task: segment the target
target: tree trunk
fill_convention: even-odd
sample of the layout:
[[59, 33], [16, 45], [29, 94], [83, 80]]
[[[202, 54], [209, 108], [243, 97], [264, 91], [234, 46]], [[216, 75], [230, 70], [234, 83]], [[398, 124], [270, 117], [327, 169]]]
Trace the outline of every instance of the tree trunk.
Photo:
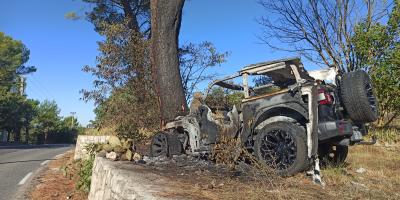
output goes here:
[[183, 89], [179, 67], [178, 50], [178, 40], [184, 0], [151, 0], [150, 4], [151, 8], [151, 56], [153, 80], [154, 80], [159, 102], [161, 114], [161, 124], [162, 126], [167, 122], [173, 120], [176, 116], [187, 114], [187, 105]]
[[11, 136], [11, 131], [9, 130], [7, 130], [7, 142], [10, 142]]
[[20, 142], [20, 137], [21, 129], [19, 128], [15, 130], [14, 135], [14, 142]]
[[29, 143], [29, 125], [26, 125], [25, 130], [25, 141], [28, 145]]

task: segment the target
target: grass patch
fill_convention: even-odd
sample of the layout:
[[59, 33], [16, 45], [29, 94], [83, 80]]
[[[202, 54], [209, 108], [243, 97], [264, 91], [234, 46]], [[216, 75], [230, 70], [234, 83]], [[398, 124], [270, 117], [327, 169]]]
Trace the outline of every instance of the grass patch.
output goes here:
[[388, 144], [400, 143], [400, 131], [398, 128], [394, 128], [383, 128], [382, 129], [378, 128], [374, 128], [369, 131], [369, 136], [368, 134], [367, 138], [376, 137], [377, 141], [381, 143], [390, 143]]

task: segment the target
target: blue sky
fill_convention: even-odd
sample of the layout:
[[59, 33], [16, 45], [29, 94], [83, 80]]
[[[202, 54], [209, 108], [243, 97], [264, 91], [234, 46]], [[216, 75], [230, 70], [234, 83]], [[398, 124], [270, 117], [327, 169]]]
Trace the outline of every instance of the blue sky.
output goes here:
[[[65, 19], [64, 15], [71, 11], [81, 11], [88, 6], [78, 0], [0, 0], [0, 31], [17, 40], [21, 40], [31, 51], [30, 59], [28, 63], [37, 67], [39, 71], [27, 77], [28, 81], [27, 92], [29, 98], [42, 100], [46, 99], [55, 100], [61, 109], [61, 115], [66, 116], [75, 111], [80, 122], [84, 125], [88, 124], [89, 120], [94, 119], [93, 106], [92, 102], [86, 103], [80, 100], [79, 90], [91, 88], [92, 76], [81, 71], [83, 65], [95, 65], [95, 59], [98, 54], [96, 41], [101, 40], [100, 36], [93, 30], [93, 25], [82, 19], [74, 21]], [[284, 52], [273, 52], [256, 37], [262, 33], [262, 29], [255, 20], [265, 14], [263, 8], [258, 5], [256, 0], [187, 0], [184, 8], [182, 25], [180, 35], [180, 43], [208, 41], [213, 42], [219, 51], [226, 51], [231, 52], [227, 62], [215, 69], [218, 74], [225, 75], [232, 73], [245, 65], [267, 60], [292, 56]]]

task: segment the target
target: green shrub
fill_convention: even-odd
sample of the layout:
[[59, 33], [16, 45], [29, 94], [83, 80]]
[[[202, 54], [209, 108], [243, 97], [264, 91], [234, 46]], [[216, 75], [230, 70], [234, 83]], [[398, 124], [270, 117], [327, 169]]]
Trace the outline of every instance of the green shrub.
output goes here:
[[92, 170], [95, 157], [91, 155], [89, 159], [80, 161], [79, 166], [79, 172], [78, 170], [79, 179], [77, 184], [77, 188], [80, 190], [87, 192], [91, 191], [90, 190], [91, 180], [92, 174]]

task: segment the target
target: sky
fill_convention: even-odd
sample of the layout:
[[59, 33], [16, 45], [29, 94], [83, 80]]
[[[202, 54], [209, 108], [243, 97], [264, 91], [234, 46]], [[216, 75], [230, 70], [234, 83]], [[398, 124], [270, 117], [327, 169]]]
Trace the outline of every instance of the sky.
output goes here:
[[[37, 72], [27, 76], [27, 87], [26, 92], [28, 97], [42, 101], [46, 99], [56, 101], [61, 110], [61, 116], [68, 116], [71, 112], [75, 112], [81, 125], [87, 125], [95, 116], [93, 112], [94, 107], [93, 103], [80, 100], [82, 95], [78, 92], [82, 89], [91, 89], [93, 78], [90, 74], [80, 71], [84, 65], [96, 65], [96, 56], [99, 55], [96, 42], [102, 39], [94, 30], [92, 24], [83, 19], [79, 20], [69, 20], [64, 17], [66, 13], [73, 11], [80, 13], [89, 8], [87, 4], [77, 0], [0, 0], [0, 31], [17, 40], [21, 40], [30, 50], [30, 59], [27, 64], [37, 66]], [[262, 33], [262, 28], [256, 21], [267, 13], [257, 4], [257, 0], [187, 0], [183, 12], [182, 24], [179, 39], [181, 44], [192, 42], [197, 43], [205, 41], [213, 42], [219, 52], [230, 52], [227, 62], [214, 69], [220, 76], [231, 74], [246, 65], [269, 60], [293, 56], [293, 54], [273, 51], [258, 38]], [[200, 89], [207, 84], [203, 83]]]

